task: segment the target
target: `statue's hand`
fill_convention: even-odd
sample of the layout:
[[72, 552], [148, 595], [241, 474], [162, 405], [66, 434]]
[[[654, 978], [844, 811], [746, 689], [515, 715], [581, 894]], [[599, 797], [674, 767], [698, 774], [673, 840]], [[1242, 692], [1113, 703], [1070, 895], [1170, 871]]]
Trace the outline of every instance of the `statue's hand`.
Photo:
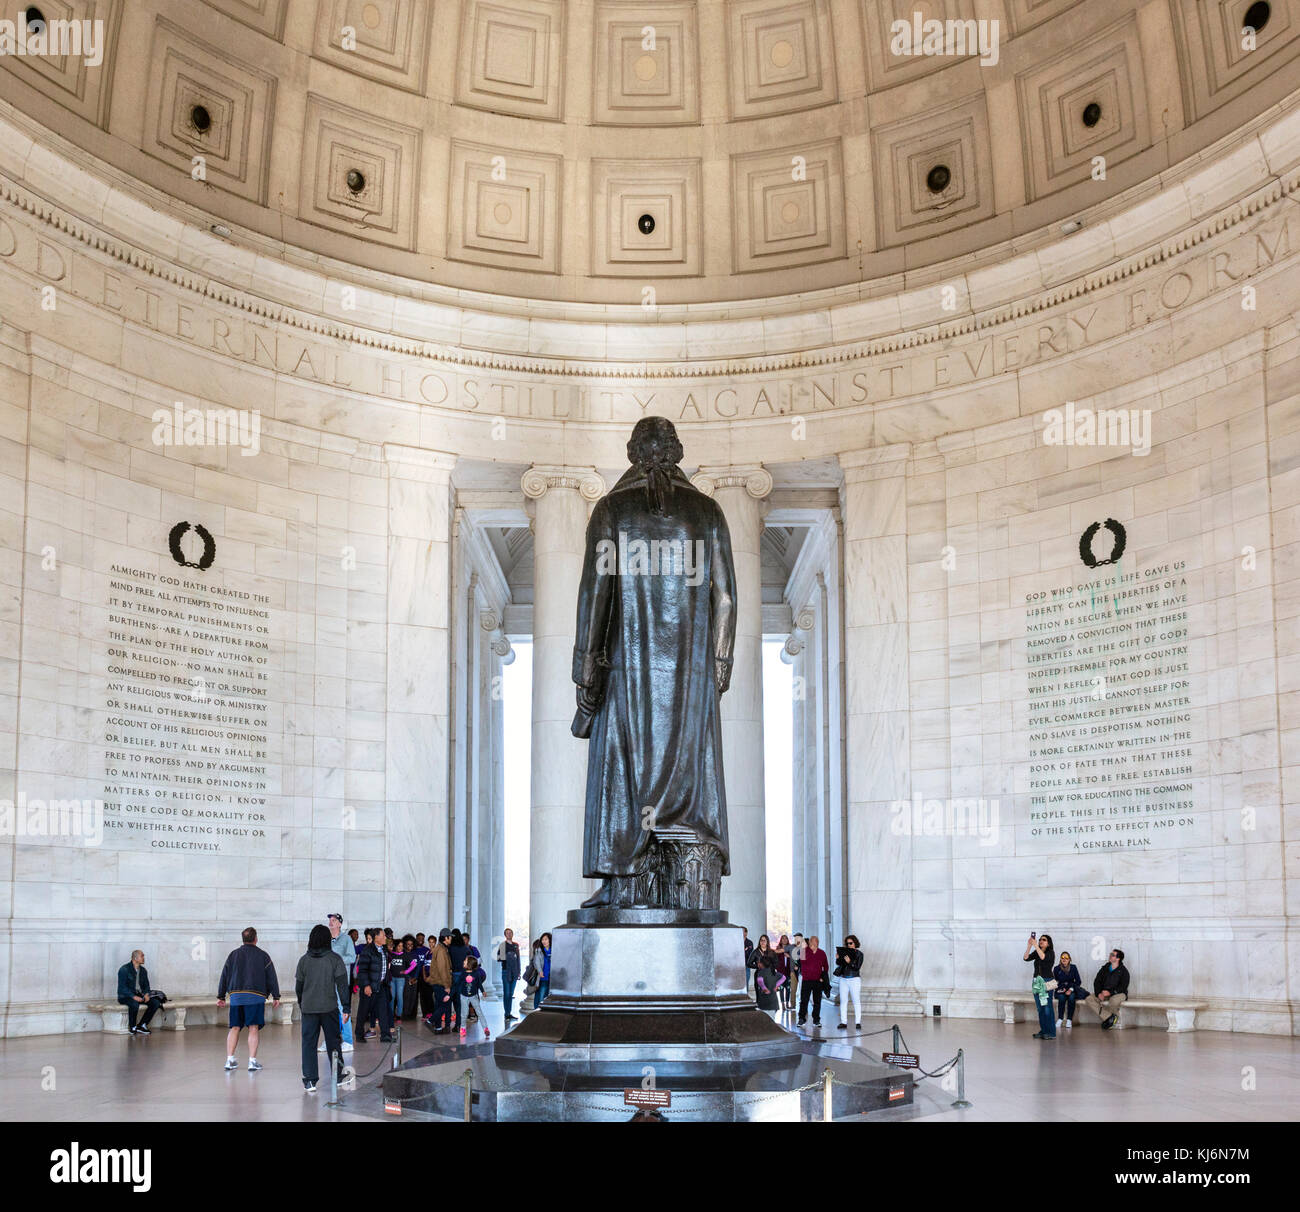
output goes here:
[[719, 695], [725, 694], [729, 687], [732, 667], [731, 662], [715, 658], [715, 681]]
[[576, 690], [577, 707], [590, 714], [597, 710], [603, 697], [599, 685], [585, 686], [579, 685]]

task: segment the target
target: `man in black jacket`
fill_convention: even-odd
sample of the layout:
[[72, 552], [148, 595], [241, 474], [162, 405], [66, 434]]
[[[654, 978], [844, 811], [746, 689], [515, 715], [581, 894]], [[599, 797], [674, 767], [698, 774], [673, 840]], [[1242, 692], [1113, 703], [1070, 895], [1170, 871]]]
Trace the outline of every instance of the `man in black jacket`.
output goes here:
[[1098, 1014], [1103, 1029], [1111, 1029], [1117, 1020], [1119, 1007], [1126, 1001], [1129, 983], [1129, 972], [1123, 963], [1124, 952], [1117, 948], [1110, 951], [1109, 962], [1099, 970], [1094, 980], [1094, 992], [1080, 1004]]
[[[150, 1034], [149, 1023], [162, 1004], [162, 995], [152, 996], [147, 970], [144, 966], [144, 952], [135, 949], [132, 953], [130, 961], [118, 970], [117, 1002], [127, 1008], [128, 1034]], [[141, 1016], [138, 1025], [136, 1016]]]
[[263, 1067], [256, 1057], [260, 1030], [264, 1023], [264, 1005], [268, 997], [273, 998], [274, 1009], [279, 1007], [281, 998], [278, 980], [271, 957], [257, 946], [257, 930], [249, 926], [241, 933], [242, 945], [228, 955], [220, 977], [217, 1004], [223, 1006], [229, 993], [230, 1002], [226, 1070], [238, 1068], [235, 1053], [240, 1030], [246, 1026], [249, 1031], [249, 1072], [255, 1072]]
[[382, 927], [375, 930], [373, 941], [362, 948], [358, 956], [357, 979], [363, 997], [357, 1014], [362, 1026], [361, 1040], [365, 1041], [367, 1018], [370, 1013], [377, 1014], [382, 1042], [392, 1042], [391, 966], [388, 957], [386, 932]]

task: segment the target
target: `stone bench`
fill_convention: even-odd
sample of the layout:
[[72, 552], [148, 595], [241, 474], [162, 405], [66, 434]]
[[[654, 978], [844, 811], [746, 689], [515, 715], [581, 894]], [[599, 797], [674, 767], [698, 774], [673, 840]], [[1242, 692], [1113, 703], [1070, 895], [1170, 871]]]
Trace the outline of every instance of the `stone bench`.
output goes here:
[[[170, 997], [151, 1020], [151, 1028], [176, 1031], [186, 1031], [187, 1010], [220, 1011], [224, 1015], [226, 1007], [218, 1008], [214, 997]], [[102, 1016], [102, 1031], [109, 1033], [127, 1034], [127, 1008], [115, 1001], [90, 1003], [87, 1009]], [[282, 999], [278, 1009], [274, 1009], [268, 999], [267, 1006], [268, 1023], [286, 1026], [292, 1025], [296, 1001], [292, 994]]]
[[[1129, 1010], [1163, 1010], [1167, 1018], [1167, 1031], [1171, 1033], [1194, 1031], [1196, 1011], [1206, 1009], [1209, 1003], [1197, 1003], [1179, 999], [1145, 997], [1128, 999], [1121, 1005], [1118, 1018], [1112, 1030], [1122, 1029], [1124, 1022], [1124, 1013]], [[1012, 993], [1008, 992], [995, 995], [995, 1005], [1001, 1010], [1004, 1024], [1013, 1024], [1024, 1020], [1020, 1015], [1020, 1006], [1033, 1006], [1034, 1000], [1032, 993]]]

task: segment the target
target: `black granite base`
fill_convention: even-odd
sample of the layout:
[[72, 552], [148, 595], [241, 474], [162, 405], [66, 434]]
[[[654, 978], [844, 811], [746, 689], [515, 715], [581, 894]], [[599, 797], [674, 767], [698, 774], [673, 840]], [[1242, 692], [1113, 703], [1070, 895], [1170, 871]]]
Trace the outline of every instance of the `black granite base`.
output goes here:
[[709, 1067], [723, 1061], [766, 1060], [798, 1055], [801, 1042], [751, 1003], [735, 1009], [675, 1010], [671, 1013], [605, 1012], [588, 1009], [571, 1010], [548, 1001], [543, 1007], [528, 1014], [518, 1025], [495, 1041], [496, 1056], [537, 1063], [559, 1063], [597, 1073], [626, 1064]]
[[[556, 1122], [627, 1121], [635, 1112], [623, 1103], [623, 1089], [642, 1087], [646, 1061], [604, 1064], [595, 1072], [585, 1063], [540, 1062], [507, 1057], [489, 1043], [460, 1048], [451, 1060], [445, 1048], [434, 1048], [387, 1074], [383, 1081], [384, 1100], [399, 1102], [403, 1110], [464, 1119], [467, 1071], [471, 1090], [470, 1118], [475, 1121]], [[832, 1118], [845, 1119], [892, 1107], [908, 1106], [913, 1100], [913, 1074], [852, 1053], [848, 1047], [799, 1041], [785, 1056], [758, 1060], [720, 1060], [711, 1065], [661, 1063], [653, 1066], [656, 1089], [670, 1091], [671, 1105], [661, 1111], [668, 1122], [719, 1121], [795, 1122], [823, 1119], [823, 1073], [830, 1067], [837, 1082], [832, 1087]]]

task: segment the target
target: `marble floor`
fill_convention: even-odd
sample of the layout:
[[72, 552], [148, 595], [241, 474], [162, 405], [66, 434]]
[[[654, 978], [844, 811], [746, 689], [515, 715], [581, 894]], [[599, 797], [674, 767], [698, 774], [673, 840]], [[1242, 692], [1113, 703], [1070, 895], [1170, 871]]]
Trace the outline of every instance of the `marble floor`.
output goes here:
[[[967, 1110], [952, 1110], [954, 1095], [932, 1079], [919, 1084], [915, 1107], [882, 1113], [884, 1118], [930, 1121], [1096, 1121], [1239, 1122], [1300, 1120], [1300, 1038], [1209, 1032], [1170, 1035], [1154, 1028], [1105, 1033], [1085, 1024], [1047, 1044], [1032, 1039], [1034, 1024], [1005, 1025], [988, 1019], [898, 1019], [906, 1042], [928, 1070], [937, 1069], [960, 1048], [965, 1050]], [[327, 1086], [312, 1097], [303, 1094], [299, 1072], [299, 1034], [294, 1028], [266, 1027], [259, 1053], [265, 1069], [249, 1074], [242, 1046], [238, 1071], [224, 1072], [224, 1028], [200, 1027], [136, 1038], [98, 1033], [0, 1040], [0, 1121], [332, 1121], [372, 1119], [383, 1115], [378, 1083], [385, 1068], [382, 1046], [372, 1041], [352, 1053], [359, 1076], [376, 1069], [331, 1109]], [[428, 1046], [451, 1051], [458, 1044], [408, 1023], [406, 1059]], [[888, 1033], [866, 1037], [864, 1033], [890, 1027], [892, 1019], [864, 1019], [858, 1046], [877, 1055], [892, 1044]], [[821, 1036], [839, 1040], [854, 1034], [838, 1031], [830, 1014]], [[495, 1034], [501, 1028], [500, 1004], [489, 1008], [489, 1025]], [[467, 1040], [479, 1043], [482, 1034], [474, 1027]]]

